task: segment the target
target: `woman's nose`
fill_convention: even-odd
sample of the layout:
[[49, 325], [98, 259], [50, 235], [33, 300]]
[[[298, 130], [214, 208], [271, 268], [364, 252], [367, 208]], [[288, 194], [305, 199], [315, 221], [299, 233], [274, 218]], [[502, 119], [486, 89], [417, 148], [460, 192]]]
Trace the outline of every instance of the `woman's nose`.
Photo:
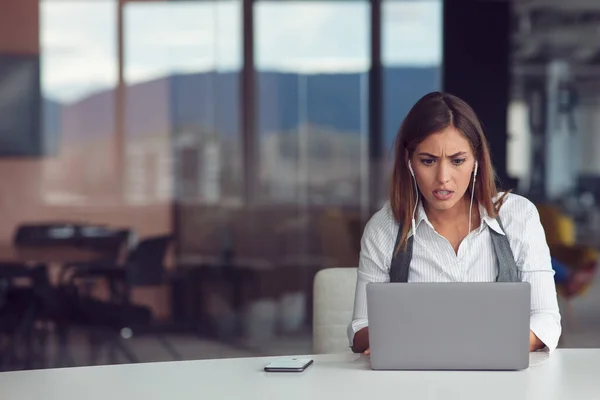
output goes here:
[[449, 181], [451, 172], [449, 167], [446, 163], [442, 162], [440, 162], [439, 164], [438, 162], [437, 179], [438, 181], [443, 184]]

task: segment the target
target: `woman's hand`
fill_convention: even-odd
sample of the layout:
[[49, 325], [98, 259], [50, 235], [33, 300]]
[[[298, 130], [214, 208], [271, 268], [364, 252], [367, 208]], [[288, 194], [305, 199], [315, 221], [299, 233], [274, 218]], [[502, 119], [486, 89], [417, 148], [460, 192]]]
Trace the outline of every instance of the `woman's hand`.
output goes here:
[[365, 327], [356, 332], [354, 337], [353, 342], [352, 350], [356, 353], [363, 353], [367, 355], [370, 354], [369, 343], [369, 334], [368, 327]]
[[530, 330], [529, 341], [529, 351], [532, 352], [540, 349], [544, 347], [545, 346], [543, 342]]

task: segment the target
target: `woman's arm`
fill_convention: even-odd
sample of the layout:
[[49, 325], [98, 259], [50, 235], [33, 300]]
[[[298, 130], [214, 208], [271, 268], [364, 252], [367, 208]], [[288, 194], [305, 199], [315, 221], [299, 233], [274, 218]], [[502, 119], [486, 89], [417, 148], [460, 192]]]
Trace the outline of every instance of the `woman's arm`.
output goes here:
[[538, 211], [532, 203], [527, 200], [523, 199], [523, 206], [515, 211], [512, 217], [513, 228], [509, 232], [509, 240], [515, 243], [517, 264], [521, 274], [521, 280], [530, 283], [531, 287], [530, 331], [530, 350], [537, 350], [546, 347], [550, 352], [556, 348], [561, 332], [561, 318], [558, 307], [556, 289], [550, 255], [549, 248], [547, 244], [544, 230], [541, 224]]
[[353, 352], [364, 352], [368, 347], [368, 324], [366, 290], [366, 285], [370, 282], [389, 282], [389, 268], [398, 228], [393, 219], [389, 207], [385, 207], [374, 215], [365, 227], [361, 241], [361, 249], [358, 268], [353, 315], [353, 319], [348, 328], [348, 336]]

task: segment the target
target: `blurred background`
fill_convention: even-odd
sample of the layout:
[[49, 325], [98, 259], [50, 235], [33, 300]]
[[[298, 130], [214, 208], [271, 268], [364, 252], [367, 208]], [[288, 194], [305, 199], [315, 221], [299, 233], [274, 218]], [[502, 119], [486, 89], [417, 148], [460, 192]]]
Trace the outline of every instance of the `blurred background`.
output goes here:
[[564, 328], [561, 347], [600, 347], [600, 289], [594, 283], [600, 238], [600, 134], [600, 3], [596, 0], [330, 0], [326, 1], [222, 0], [0, 0], [0, 361], [0, 370], [246, 356], [312, 353], [313, 279], [318, 270], [335, 267], [356, 268], [364, 224], [386, 199], [394, 136], [413, 102], [432, 90], [446, 90], [470, 102], [484, 123], [500, 185], [528, 197], [537, 204], [553, 257]]

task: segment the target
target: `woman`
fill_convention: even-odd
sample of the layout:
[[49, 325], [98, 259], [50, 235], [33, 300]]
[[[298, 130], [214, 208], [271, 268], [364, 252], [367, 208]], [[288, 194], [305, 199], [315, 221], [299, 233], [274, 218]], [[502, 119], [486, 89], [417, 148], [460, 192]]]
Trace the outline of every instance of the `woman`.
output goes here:
[[[471, 107], [460, 99], [449, 94], [434, 92], [425, 96], [416, 103], [405, 118], [396, 140], [390, 199], [371, 219], [365, 227], [362, 239], [353, 317], [348, 333], [353, 351], [369, 354], [369, 340], [366, 297], [366, 284], [370, 282], [388, 282], [397, 275], [391, 265], [396, 265], [396, 255], [409, 256], [404, 275], [404, 282], [470, 282], [497, 281], [500, 275], [505, 275], [506, 264], [514, 266], [514, 280], [530, 282], [531, 288], [530, 330], [530, 351], [543, 349], [549, 352], [556, 347], [561, 331], [560, 318], [549, 250], [536, 208], [530, 201], [517, 195], [497, 192], [489, 149], [480, 122]], [[494, 241], [498, 238], [509, 242], [506, 248], [510, 256], [500, 256]]]

